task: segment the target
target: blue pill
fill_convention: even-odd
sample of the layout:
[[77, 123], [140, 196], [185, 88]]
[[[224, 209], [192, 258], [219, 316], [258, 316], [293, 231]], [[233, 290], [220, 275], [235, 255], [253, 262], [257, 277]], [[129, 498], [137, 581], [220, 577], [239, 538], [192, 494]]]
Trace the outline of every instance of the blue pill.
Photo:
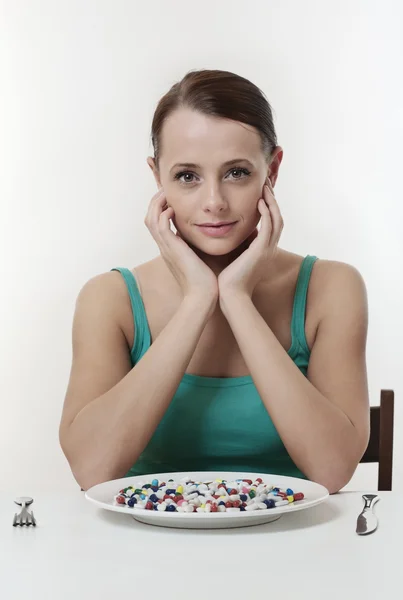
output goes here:
[[218, 506], [222, 506], [221, 505], [225, 506], [225, 502], [224, 501], [220, 501], [218, 504]]
[[245, 507], [241, 506], [240, 507], [240, 511], [245, 511]]
[[275, 501], [272, 499], [268, 499], [264, 501], [264, 504], [266, 504], [267, 508], [274, 508], [275, 506]]
[[151, 485], [153, 486], [157, 486], [158, 488], [159, 483], [157, 479], [153, 479], [155, 480], [152, 480]]
[[149, 500], [153, 502], [153, 503], [158, 502], [158, 498], [156, 494], [151, 494], [149, 498]]
[[128, 505], [129, 507], [133, 507], [137, 502], [136, 497], [135, 499], [134, 494], [128, 501]]
[[158, 510], [158, 504], [154, 504], [153, 509], [154, 510]]
[[174, 512], [176, 511], [176, 507], [172, 504], [171, 504], [167, 506], [166, 509], [167, 512]]
[[248, 500], [248, 496], [245, 494], [240, 494], [240, 500], [244, 502], [246, 502]]
[[140, 494], [140, 499], [144, 500], [146, 497], [144, 494]]
[[286, 491], [287, 495], [294, 495], [294, 493], [292, 489], [288, 488]]

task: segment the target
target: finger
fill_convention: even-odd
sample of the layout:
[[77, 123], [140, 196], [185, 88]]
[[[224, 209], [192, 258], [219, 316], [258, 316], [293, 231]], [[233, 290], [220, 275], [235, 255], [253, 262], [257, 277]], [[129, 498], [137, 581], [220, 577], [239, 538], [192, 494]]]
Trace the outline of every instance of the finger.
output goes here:
[[153, 197], [152, 197], [148, 207], [146, 218], [150, 217], [151, 213], [157, 204], [163, 200], [165, 197], [165, 202], [166, 200], [165, 193], [163, 188], [161, 187]]
[[260, 199], [258, 204], [258, 208], [260, 213], [262, 217], [260, 230], [257, 239], [265, 246], [269, 245], [272, 234], [273, 226], [271, 217], [270, 210], [264, 199]]
[[154, 232], [158, 229], [159, 218], [167, 203], [166, 197], [164, 191], [159, 190], [161, 191], [155, 195], [150, 203], [148, 213], [146, 219], [146, 224], [148, 228]]
[[173, 236], [174, 235], [171, 229], [170, 221], [174, 215], [174, 211], [172, 207], [169, 207], [161, 213], [159, 219], [159, 231], [161, 236], [165, 241], [169, 231]]
[[272, 221], [273, 231], [273, 239], [277, 242], [279, 238], [284, 225], [283, 219], [277, 202], [273, 194], [269, 188], [265, 185], [265, 201], [269, 209]]

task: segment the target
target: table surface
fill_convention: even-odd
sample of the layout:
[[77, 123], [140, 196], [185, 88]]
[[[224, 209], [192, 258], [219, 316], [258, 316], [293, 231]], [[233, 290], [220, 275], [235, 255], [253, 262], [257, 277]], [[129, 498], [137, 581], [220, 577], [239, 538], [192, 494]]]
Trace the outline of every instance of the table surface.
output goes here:
[[327, 600], [344, 598], [348, 600], [369, 598], [394, 592], [400, 598], [403, 579], [401, 542], [403, 531], [399, 495], [392, 492], [381, 492], [375, 511], [379, 519], [379, 529], [369, 536], [358, 536], [355, 532], [356, 519], [363, 505], [360, 492], [343, 492], [333, 496], [319, 506], [282, 516], [279, 520], [265, 525], [227, 530], [185, 530], [162, 528], [139, 523], [130, 516], [100, 509], [88, 501], [80, 491], [70, 493], [31, 491], [34, 502], [32, 507], [38, 523], [38, 527], [12, 527], [15, 506], [12, 494], [0, 493], [0, 598], [7, 600], [79, 599], [84, 598], [111, 599], [124, 592], [126, 598], [134, 598], [141, 594], [143, 598], [205, 600], [244, 599], [266, 597], [319, 599], [324, 593]]

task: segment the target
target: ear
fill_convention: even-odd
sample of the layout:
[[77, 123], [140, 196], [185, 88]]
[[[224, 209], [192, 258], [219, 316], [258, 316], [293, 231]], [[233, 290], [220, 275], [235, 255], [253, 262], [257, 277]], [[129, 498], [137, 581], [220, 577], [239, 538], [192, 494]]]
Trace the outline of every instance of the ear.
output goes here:
[[278, 176], [280, 165], [282, 161], [283, 155], [283, 149], [278, 145], [273, 151], [271, 155], [270, 161], [268, 167], [267, 175], [269, 178], [273, 187], [274, 187], [276, 181]]
[[158, 188], [159, 190], [162, 186], [158, 169], [156, 165], [155, 160], [152, 156], [147, 158], [147, 163], [152, 171]]

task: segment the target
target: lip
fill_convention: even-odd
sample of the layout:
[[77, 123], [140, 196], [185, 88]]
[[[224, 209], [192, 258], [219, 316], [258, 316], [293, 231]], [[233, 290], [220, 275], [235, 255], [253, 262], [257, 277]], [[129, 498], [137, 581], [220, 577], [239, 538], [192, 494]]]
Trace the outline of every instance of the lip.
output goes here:
[[205, 224], [197, 225], [201, 232], [211, 237], [221, 237], [229, 233], [236, 224], [236, 222], [222, 222], [215, 224], [208, 224], [210, 223]]

